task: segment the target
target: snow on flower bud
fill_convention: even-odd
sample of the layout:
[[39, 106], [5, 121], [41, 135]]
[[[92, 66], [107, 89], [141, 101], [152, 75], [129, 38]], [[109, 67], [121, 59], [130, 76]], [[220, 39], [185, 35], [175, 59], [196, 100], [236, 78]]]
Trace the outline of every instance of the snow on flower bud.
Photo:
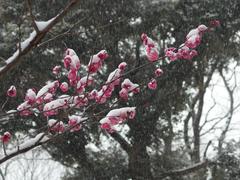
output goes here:
[[75, 51], [73, 49], [67, 48], [65, 52], [65, 56], [69, 55], [72, 56], [77, 55]]
[[81, 129], [81, 124], [80, 124], [82, 120], [85, 120], [79, 116], [73, 115], [71, 116], [69, 116], [68, 125], [70, 126], [71, 130], [70, 129], [71, 132], [78, 131]]
[[194, 35], [192, 36], [186, 40], [185, 45], [188, 47], [194, 49], [192, 48], [196, 48], [199, 44], [200, 46], [201, 40], [201, 36], [199, 35]]
[[88, 67], [88, 72], [91, 73], [96, 73], [101, 67], [104, 60], [109, 56], [106, 50], [101, 50], [100, 52], [92, 56], [89, 62]]
[[45, 93], [47, 94], [43, 97], [43, 99], [45, 102], [49, 102], [53, 100], [53, 94], [49, 93]]
[[85, 76], [81, 78], [79, 82], [81, 83], [81, 86], [86, 87], [86, 86], [90, 86], [93, 82], [94, 80], [92, 76]]
[[29, 101], [26, 101], [24, 102], [17, 107], [17, 109], [20, 113], [21, 116], [28, 116], [32, 114], [31, 110], [30, 112], [31, 105], [27, 102]]
[[36, 95], [37, 100], [47, 93], [49, 92], [54, 93], [58, 87], [59, 85], [59, 81], [55, 81], [51, 82], [47, 83], [48, 84], [44, 86], [38, 91], [37, 96]]
[[69, 67], [72, 71], [73, 70], [77, 71], [80, 67], [80, 61], [77, 55], [72, 55], [74, 56], [67, 55], [66, 57], [65, 55], [63, 62], [64, 62], [64, 66], [67, 70]]
[[5, 132], [3, 135], [2, 137], [1, 135], [1, 141], [4, 143], [8, 143], [9, 142], [11, 138], [11, 134], [9, 132]]
[[17, 92], [16, 89], [16, 87], [12, 85], [9, 89], [8, 88], [7, 95], [10, 97], [15, 97]]
[[208, 27], [202, 24], [197, 27], [197, 28], [199, 31], [200, 32], [205, 32], [208, 28]]
[[53, 119], [49, 119], [48, 122], [49, 129], [54, 132], [63, 133], [65, 129], [65, 126], [63, 122], [61, 121], [57, 122], [57, 120]]
[[130, 81], [130, 79], [126, 78], [128, 79], [126, 79], [122, 82], [121, 87], [126, 89], [127, 90], [129, 91], [127, 92], [132, 92], [132, 91], [136, 93], [139, 92], [139, 88], [138, 90], [139, 86], [139, 85]]
[[106, 130], [110, 133], [114, 131], [116, 131], [115, 130], [114, 126], [122, 123], [128, 119], [126, 118], [133, 119], [135, 117], [136, 113], [135, 107], [126, 107], [122, 108], [116, 109], [110, 111], [104, 118], [100, 120], [100, 126], [101, 128]]
[[64, 93], [68, 91], [68, 84], [65, 82], [63, 82], [60, 86], [61, 91], [64, 92]]
[[61, 66], [56, 66], [52, 69], [52, 73], [55, 75], [58, 75], [61, 69]]
[[104, 60], [109, 57], [109, 56], [106, 50], [102, 50], [96, 55], [102, 60]]
[[119, 64], [118, 67], [121, 71], [124, 71], [127, 65], [127, 63], [125, 62], [123, 62]]
[[25, 97], [25, 101], [26, 101], [30, 104], [34, 104], [36, 101], [36, 91], [35, 93], [34, 89], [28, 89]]
[[159, 56], [159, 52], [157, 46], [157, 44], [150, 38], [144, 33], [141, 36], [141, 38], [145, 47], [147, 57], [149, 61], [153, 62], [157, 60], [158, 60]]
[[66, 95], [65, 95], [61, 97], [60, 95], [59, 99], [57, 99], [47, 103], [48, 104], [45, 104], [43, 108], [44, 116], [48, 116], [46, 117], [58, 114], [58, 110], [60, 109], [64, 109], [68, 107], [68, 105], [69, 97]]
[[157, 49], [158, 48], [153, 47], [155, 48], [151, 47], [147, 47], [146, 49], [148, 60], [152, 62], [157, 61], [159, 57], [159, 53]]
[[159, 68], [157, 68], [154, 73], [155, 73], [156, 78], [157, 77], [159, 77], [163, 74], [163, 70]]
[[69, 67], [71, 70], [75, 70], [77, 71], [80, 67], [80, 62], [79, 58], [75, 52], [74, 50], [67, 48], [69, 49], [67, 49], [65, 54], [66, 54], [63, 61], [64, 63], [64, 67], [68, 69]]
[[157, 83], [156, 79], [152, 79], [148, 84], [148, 88], [154, 90], [157, 88]]

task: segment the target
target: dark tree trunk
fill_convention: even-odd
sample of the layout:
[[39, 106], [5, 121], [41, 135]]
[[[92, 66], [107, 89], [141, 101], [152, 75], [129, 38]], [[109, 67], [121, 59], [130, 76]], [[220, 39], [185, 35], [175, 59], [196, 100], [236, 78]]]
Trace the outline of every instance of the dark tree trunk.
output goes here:
[[140, 143], [142, 142], [138, 142], [134, 144], [133, 145], [132, 151], [129, 154], [129, 173], [130, 177], [134, 180], [149, 180], [153, 179], [151, 171], [151, 168], [150, 161], [148, 153], [147, 155], [146, 146], [142, 144]]

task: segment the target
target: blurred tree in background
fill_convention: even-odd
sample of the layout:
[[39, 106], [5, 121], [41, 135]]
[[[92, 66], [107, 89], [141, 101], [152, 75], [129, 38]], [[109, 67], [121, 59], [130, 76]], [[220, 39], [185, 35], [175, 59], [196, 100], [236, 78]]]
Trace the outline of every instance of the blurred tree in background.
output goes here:
[[[203, 110], [207, 102], [204, 98], [213, 76], [216, 73], [224, 76], [224, 72], [229, 70], [229, 66], [233, 63], [239, 64], [240, 1], [236, 0], [180, 0], [172, 1], [150, 0], [82, 0], [71, 13], [64, 17], [62, 21], [54, 27], [41, 44], [25, 57], [21, 64], [2, 78], [0, 82], [1, 104], [6, 100], [6, 89], [14, 83], [18, 89], [19, 96], [23, 97], [28, 87], [40, 88], [49, 78], [53, 78], [50, 71], [54, 65], [62, 63], [64, 48], [73, 48], [78, 54], [83, 64], [87, 64], [91, 55], [104, 48], [111, 54], [103, 71], [98, 73], [99, 81], [95, 84], [100, 84], [106, 80], [107, 76], [120, 62], [125, 61], [129, 64], [128, 68], [137, 68], [146, 62], [146, 58], [143, 53], [140, 36], [143, 31], [157, 41], [161, 49], [161, 54], [164, 55], [164, 49], [171, 46], [178, 47], [185, 39], [186, 34], [193, 28], [200, 24], [204, 24], [208, 26], [210, 21], [216, 19], [220, 20], [221, 25], [204, 36], [203, 43], [197, 48], [199, 55], [191, 61], [185, 60], [168, 63], [164, 60], [157, 63], [164, 71], [164, 75], [158, 81], [159, 88], [155, 91], [143, 91], [137, 96], [127, 102], [121, 101], [118, 106], [137, 106], [137, 115], [135, 121], [129, 121], [119, 133], [109, 134], [100, 130], [96, 123], [88, 124], [79, 132], [70, 133], [62, 138], [43, 146], [51, 155], [53, 159], [72, 169], [62, 178], [67, 180], [80, 179], [151, 179], [207, 179], [206, 166], [188, 174], [164, 176], [164, 173], [204, 161], [204, 148], [201, 144], [202, 125], [205, 117]], [[31, 31], [31, 22], [25, 2], [17, 0], [0, 1], [0, 58], [0, 62], [10, 56], [17, 47], [18, 42], [28, 37]], [[216, 156], [216, 163], [210, 167], [212, 174], [212, 179], [239, 179], [239, 156], [233, 153], [238, 149], [238, 143], [232, 142], [223, 148], [225, 138], [219, 139], [223, 141], [215, 147], [222, 150]], [[56, 15], [66, 2], [62, 0], [32, 1], [34, 15], [37, 20], [48, 20]], [[7, 129], [12, 132], [19, 132], [26, 133], [30, 129], [36, 129], [46, 123], [42, 117], [34, 118], [28, 120], [17, 117], [8, 124], [2, 124], [1, 131]], [[131, 73], [132, 80], [142, 84], [147, 84], [155, 68], [153, 64], [142, 70]], [[92, 114], [105, 108], [113, 102], [109, 102], [109, 104], [87, 112], [88, 114]], [[17, 105], [20, 101], [10, 100], [11, 104]], [[8, 102], [2, 111], [10, 108]], [[230, 123], [227, 119], [232, 118], [229, 114], [224, 120]], [[230, 130], [224, 125], [223, 129]], [[229, 112], [235, 110], [229, 108]], [[224, 135], [224, 130], [220, 134]]]

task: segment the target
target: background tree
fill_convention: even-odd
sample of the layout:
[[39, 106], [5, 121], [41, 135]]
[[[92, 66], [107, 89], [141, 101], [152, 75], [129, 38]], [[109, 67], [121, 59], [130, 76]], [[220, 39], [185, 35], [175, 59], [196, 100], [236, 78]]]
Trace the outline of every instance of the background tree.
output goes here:
[[[164, 70], [164, 76], [158, 79], [158, 88], [155, 92], [143, 91], [138, 96], [134, 97], [128, 102], [120, 101], [118, 106], [137, 106], [138, 112], [136, 120], [128, 122], [126, 133], [114, 133], [110, 135], [99, 130], [97, 124], [89, 124], [80, 132], [67, 134], [63, 139], [43, 145], [45, 149], [52, 155], [53, 159], [57, 160], [66, 166], [74, 168], [74, 174], [66, 174], [66, 179], [78, 179], [83, 177], [87, 179], [109, 179], [113, 178], [120, 179], [152, 179], [161, 177], [165, 172], [204, 161], [201, 146], [202, 123], [204, 118], [203, 111], [207, 102], [204, 98], [213, 76], [217, 72], [228, 71], [231, 62], [238, 62], [239, 43], [237, 39], [239, 28], [239, 2], [235, 0], [229, 1], [225, 0], [217, 1], [198, 1], [182, 0], [173, 2], [124, 0], [120, 2], [116, 1], [83, 1], [79, 3], [71, 13], [64, 17], [62, 21], [52, 29], [46, 37], [32, 53], [26, 56], [24, 61], [16, 68], [4, 77], [4, 81], [1, 82], [2, 104], [6, 101], [5, 90], [12, 84], [16, 84], [17, 88], [23, 90], [17, 93], [24, 98], [26, 87], [34, 87], [38, 88], [53, 75], [46, 73], [46, 69], [50, 70], [55, 63], [61, 63], [63, 49], [67, 47], [75, 49], [84, 64], [89, 61], [89, 54], [93, 54], [104, 47], [111, 55], [105, 69], [97, 75], [101, 78], [96, 84], [101, 84], [110, 72], [122, 61], [126, 61], [131, 67], [138, 68], [146, 62], [146, 58], [143, 54], [140, 36], [142, 32], [146, 32], [158, 42], [163, 56], [165, 47], [173, 46], [177, 47], [183, 42], [188, 31], [201, 23], [208, 25], [210, 20], [219, 19], [221, 26], [209, 32], [203, 39], [203, 44], [197, 48], [199, 56], [190, 61], [176, 61], [169, 64], [164, 60], [156, 64]], [[31, 19], [25, 2], [8, 1], [1, 4], [1, 36], [1, 55], [4, 60], [9, 56], [20, 40], [25, 39], [32, 30], [29, 26]], [[63, 7], [64, 1], [32, 1], [32, 11], [37, 20], [47, 20], [55, 16]], [[3, 130], [7, 129], [13, 132], [19, 132], [26, 133], [29, 128], [37, 129], [43, 124], [43, 119], [35, 118], [28, 122], [19, 117], [8, 124], [2, 125]], [[146, 85], [156, 65], [151, 65], [141, 70], [131, 73], [132, 80]], [[186, 179], [192, 179], [207, 178], [204, 170], [197, 176], [185, 176]], [[112, 145], [106, 151], [102, 142], [109, 138]], [[93, 144], [99, 149], [96, 153], [89, 145]], [[46, 4], [51, 7], [51, 11], [45, 11]], [[2, 111], [11, 107], [8, 102]], [[222, 173], [225, 177], [230, 179], [231, 175]], [[21, 102], [10, 100], [13, 105]], [[178, 130], [177, 126], [183, 126], [183, 130]], [[96, 111], [101, 111], [103, 107], [98, 107]], [[175, 144], [183, 139], [184, 143]], [[87, 114], [93, 114], [92, 110]], [[222, 157], [220, 152], [218, 157]]]

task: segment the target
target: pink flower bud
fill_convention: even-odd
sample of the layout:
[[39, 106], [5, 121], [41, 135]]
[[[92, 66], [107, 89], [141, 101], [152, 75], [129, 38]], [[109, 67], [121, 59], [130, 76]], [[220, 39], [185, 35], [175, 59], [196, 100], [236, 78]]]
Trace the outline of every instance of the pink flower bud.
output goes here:
[[128, 99], [128, 90], [126, 88], [122, 88], [120, 92], [119, 91], [119, 95], [123, 100], [127, 101]]
[[152, 62], [157, 61], [159, 57], [159, 53], [157, 49], [158, 48], [153, 47], [149, 47], [149, 45], [146, 49], [147, 55], [148, 60]]
[[70, 66], [71, 62], [71, 56], [67, 55], [64, 59], [64, 67], [67, 68]]
[[61, 91], [64, 92], [64, 93], [68, 91], [68, 84], [65, 82], [63, 82], [60, 86]]
[[3, 135], [2, 137], [1, 135], [1, 139], [3, 143], [8, 143], [9, 142], [11, 138], [11, 134], [9, 132], [5, 132]]
[[30, 104], [34, 104], [36, 101], [36, 92], [32, 89], [28, 89], [25, 97], [25, 101], [26, 101]]
[[206, 26], [202, 24], [203, 25], [200, 25], [196, 28], [200, 31], [198, 32], [204, 32], [209, 28], [207, 27]]
[[61, 69], [61, 66], [56, 66], [52, 69], [52, 73], [55, 75], [58, 75]]
[[112, 127], [109, 123], [103, 123], [102, 125], [101, 123], [101, 127], [100, 125], [101, 129], [103, 129], [110, 133], [114, 132], [114, 128], [113, 130]]
[[75, 119], [69, 119], [68, 124], [71, 128], [72, 127], [70, 131], [72, 132], [77, 131], [79, 131], [81, 129], [81, 125], [77, 123], [79, 122]]
[[163, 70], [159, 68], [158, 67], [155, 71], [155, 75], [156, 77], [160, 77], [163, 73]]
[[77, 78], [77, 71], [75, 70], [70, 70], [68, 74], [68, 79], [71, 81], [75, 81]]
[[98, 71], [101, 67], [102, 66], [102, 62], [100, 61], [96, 63], [90, 63], [92, 64], [88, 65], [88, 69], [89, 73], [94, 73]]
[[152, 79], [148, 84], [148, 88], [154, 90], [157, 88], [157, 83], [156, 79]]
[[210, 25], [211, 27], [215, 27], [220, 26], [220, 21], [218, 20], [212, 20], [211, 22], [210, 20]]
[[127, 65], [127, 63], [125, 62], [123, 62], [119, 64], [118, 68], [123, 71], [123, 69], [124, 71]]
[[7, 95], [10, 97], [15, 97], [17, 92], [16, 89], [16, 87], [12, 85], [9, 89], [8, 88]]
[[97, 54], [100, 59], [103, 60], [104, 60], [109, 57], [109, 56], [106, 50], [103, 50], [101, 51]]

